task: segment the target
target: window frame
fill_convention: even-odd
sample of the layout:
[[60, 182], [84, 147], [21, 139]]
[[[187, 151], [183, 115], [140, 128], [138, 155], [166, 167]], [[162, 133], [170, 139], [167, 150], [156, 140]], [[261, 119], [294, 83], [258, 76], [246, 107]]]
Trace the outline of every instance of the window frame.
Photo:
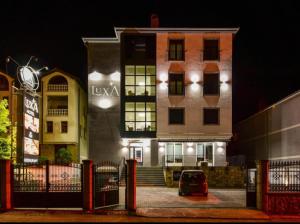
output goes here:
[[[53, 133], [54, 127], [53, 123], [55, 122], [52, 121], [46, 121], [46, 133]], [[49, 126], [47, 125], [51, 123], [53, 125], [51, 126], [52, 128], [50, 132], [48, 128]]]
[[[220, 48], [220, 38], [203, 38], [203, 61], [220, 61], [220, 51], [221, 53]], [[205, 57], [205, 53], [206, 51], [205, 48], [206, 50], [205, 45], [205, 41], [209, 40], [207, 41], [211, 40], [215, 40], [218, 41], [218, 52], [217, 59], [206, 59]]]
[[[183, 107], [169, 107], [168, 110], [168, 125], [185, 125], [185, 108]], [[170, 123], [170, 114], [171, 110], [183, 110], [183, 123], [177, 123], [173, 124], [175, 123]]]
[[[185, 39], [183, 38], [179, 39], [175, 39], [174, 37], [174, 39], [170, 38], [169, 40], [168, 38], [168, 61], [185, 61]], [[180, 42], [182, 45], [182, 59], [178, 59], [177, 51], [177, 47]], [[172, 43], [171, 43], [172, 41], [175, 45], [175, 58], [171, 58], [171, 45]]]
[[[179, 142], [168, 142], [166, 145], [165, 162], [168, 163], [183, 163], [184, 152], [183, 147], [183, 143]], [[178, 146], [180, 143], [181, 147], [181, 154], [179, 155], [175, 153], [175, 147], [176, 143]], [[173, 154], [168, 154], [168, 145], [172, 145], [172, 148]], [[180, 157], [181, 157], [181, 162], [176, 162], [176, 155]], [[173, 156], [172, 161], [169, 162], [168, 158], [170, 157], [168, 156]], [[178, 160], [178, 157], [177, 158]]]
[[[203, 75], [203, 96], [220, 96], [220, 72], [204, 72]], [[218, 75], [217, 82], [217, 87], [218, 85], [217, 90], [219, 91], [215, 94], [209, 94], [211, 93], [207, 94], [205, 91], [206, 81], [205, 81], [207, 77], [208, 76], [210, 75]]]
[[[61, 121], [61, 133], [68, 133], [68, 121]], [[63, 127], [66, 128], [66, 132], [65, 129], [63, 129]], [[63, 125], [65, 122], [66, 126]]]
[[[203, 110], [203, 125], [207, 126], [211, 126], [220, 125], [220, 108], [216, 107], [204, 107]], [[217, 110], [218, 112], [218, 123], [205, 123], [205, 110]]]
[[[171, 96], [185, 96], [185, 74], [183, 73], [169, 73], [168, 76], [168, 95]], [[171, 76], [182, 76], [182, 92], [181, 94], [177, 93], [177, 84], [180, 81], [176, 80], [175, 79], [176, 84], [175, 82], [175, 91], [176, 93], [170, 93], [170, 86], [171, 80]]]

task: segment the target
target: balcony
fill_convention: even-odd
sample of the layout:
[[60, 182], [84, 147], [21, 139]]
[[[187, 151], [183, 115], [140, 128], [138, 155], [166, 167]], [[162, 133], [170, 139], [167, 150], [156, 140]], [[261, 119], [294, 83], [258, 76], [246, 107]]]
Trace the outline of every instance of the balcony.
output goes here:
[[46, 115], [51, 116], [68, 116], [68, 109], [48, 109], [48, 114]]
[[48, 84], [47, 91], [56, 92], [68, 92], [68, 85], [66, 84]]

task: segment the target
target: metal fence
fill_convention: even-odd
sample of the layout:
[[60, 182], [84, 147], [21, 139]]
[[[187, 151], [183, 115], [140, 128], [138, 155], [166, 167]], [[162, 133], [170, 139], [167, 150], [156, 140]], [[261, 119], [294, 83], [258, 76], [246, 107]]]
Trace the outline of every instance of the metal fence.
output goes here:
[[286, 161], [288, 160], [277, 160], [275, 161], [270, 161], [269, 164], [269, 192], [300, 192], [300, 161], [292, 160]]
[[13, 165], [13, 173], [14, 177], [13, 190], [16, 192], [82, 192], [82, 165], [73, 163], [69, 164], [59, 164], [46, 162], [44, 163], [19, 163]]

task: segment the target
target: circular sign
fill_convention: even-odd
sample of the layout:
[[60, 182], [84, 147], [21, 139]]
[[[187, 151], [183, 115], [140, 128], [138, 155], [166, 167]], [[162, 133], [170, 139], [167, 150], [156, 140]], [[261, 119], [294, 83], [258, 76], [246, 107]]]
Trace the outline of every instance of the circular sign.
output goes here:
[[18, 79], [22, 86], [31, 90], [36, 90], [39, 86], [39, 81], [37, 75], [37, 73], [32, 67], [28, 66], [22, 66], [18, 68]]

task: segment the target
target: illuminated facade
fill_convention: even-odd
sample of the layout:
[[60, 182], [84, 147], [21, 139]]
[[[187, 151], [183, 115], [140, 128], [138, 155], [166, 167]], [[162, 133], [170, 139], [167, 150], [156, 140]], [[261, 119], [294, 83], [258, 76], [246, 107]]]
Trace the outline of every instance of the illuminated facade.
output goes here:
[[[82, 38], [88, 50], [89, 124], [91, 158], [113, 160], [117, 162], [123, 157], [136, 159], [140, 166], [191, 166], [200, 165], [204, 162], [211, 166], [226, 166], [226, 146], [232, 135], [232, 39], [238, 29], [166, 28], [115, 28], [117, 38]], [[120, 74], [120, 79], [113, 82], [109, 79], [114, 74]]]

